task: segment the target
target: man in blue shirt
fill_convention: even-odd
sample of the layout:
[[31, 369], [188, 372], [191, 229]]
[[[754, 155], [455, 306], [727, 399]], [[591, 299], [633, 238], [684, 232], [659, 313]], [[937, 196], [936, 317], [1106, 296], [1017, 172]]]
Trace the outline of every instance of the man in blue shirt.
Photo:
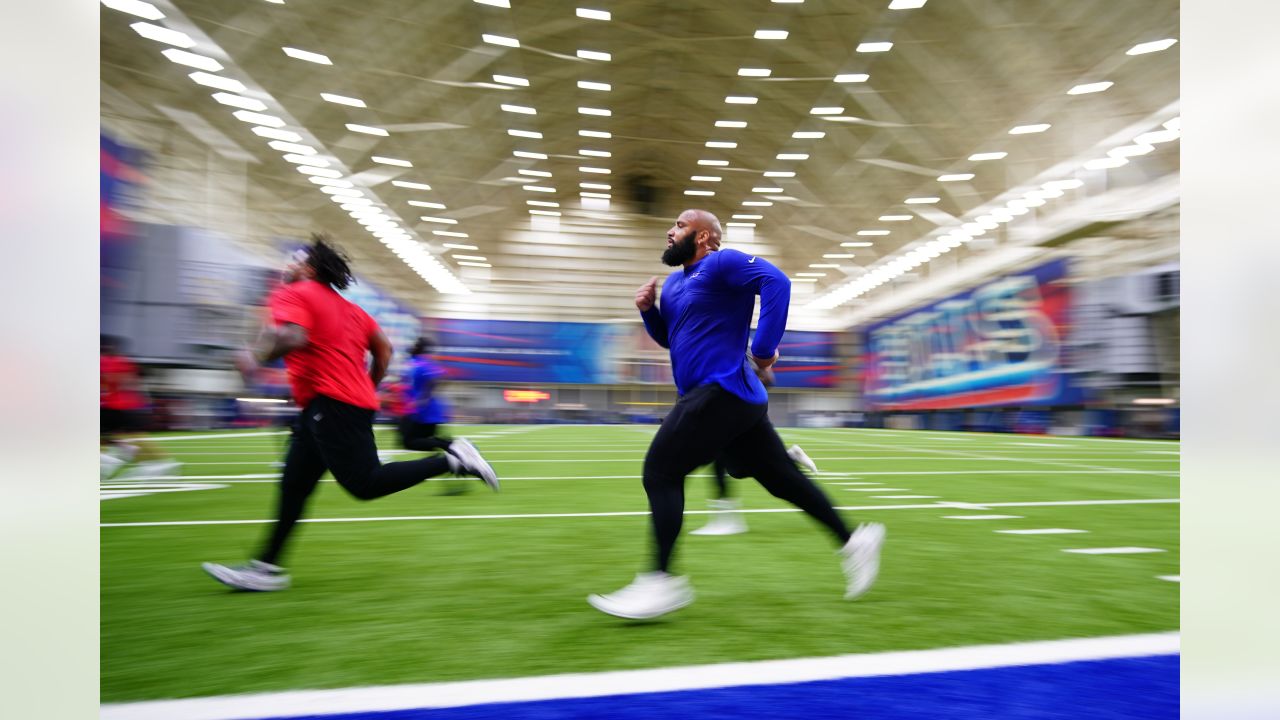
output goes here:
[[[669, 348], [674, 378], [680, 397], [660, 426], [644, 459], [643, 482], [649, 502], [656, 549], [652, 572], [638, 574], [634, 582], [613, 594], [588, 596], [589, 603], [603, 612], [628, 619], [651, 619], [691, 604], [694, 595], [686, 578], [668, 573], [683, 520], [685, 477], [694, 469], [723, 457], [729, 466], [757, 479], [771, 494], [793, 504], [825, 526], [841, 545], [848, 600], [867, 592], [877, 576], [884, 528], [880, 523], [862, 523], [852, 534], [825, 494], [793, 462], [767, 415], [767, 391], [756, 373], [775, 364], [789, 308], [790, 280], [767, 260], [731, 249], [719, 250], [722, 234], [718, 218], [704, 210], [685, 210], [667, 233], [668, 244], [661, 261], [670, 266], [683, 266], [668, 277], [658, 306], [655, 276], [637, 290], [635, 299], [648, 333], [662, 346]], [[761, 301], [758, 327], [747, 356], [743, 357], [757, 294]]]
[[[435, 450], [449, 451], [452, 439], [441, 434], [440, 425], [450, 421], [447, 403], [437, 394], [440, 381], [445, 375], [445, 370], [430, 356], [434, 349], [434, 342], [428, 337], [419, 337], [409, 351], [410, 357], [406, 369], [407, 391], [407, 408], [398, 428], [404, 449], [429, 452]], [[470, 484], [451, 480], [441, 494], [448, 495], [459, 495], [468, 492]]]

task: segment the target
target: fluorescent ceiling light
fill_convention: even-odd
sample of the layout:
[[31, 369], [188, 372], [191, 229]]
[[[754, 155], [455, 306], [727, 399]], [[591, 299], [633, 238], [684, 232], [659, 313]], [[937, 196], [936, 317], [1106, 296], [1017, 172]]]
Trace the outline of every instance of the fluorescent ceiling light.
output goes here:
[[686, 189], [684, 192], [685, 195], [694, 196], [715, 196], [715, 191], [696, 189]]
[[352, 123], [348, 123], [344, 126], [350, 131], [355, 132], [372, 135], [383, 136], [389, 136], [389, 132], [384, 129], [376, 127]]
[[893, 10], [900, 10], [917, 9], [924, 6], [928, 0], [893, 0], [887, 8]]
[[606, 139], [609, 139], [613, 136], [609, 132], [589, 130], [579, 130], [578, 133], [580, 136]]
[[717, 120], [714, 126], [721, 128], [743, 128], [747, 127], [747, 122], [743, 121]]
[[783, 192], [783, 188], [769, 187], [754, 187], [750, 190], [755, 193], [778, 193]]
[[755, 207], [769, 207], [773, 205], [771, 201], [766, 201], [748, 200], [742, 202], [742, 206]]
[[777, 160], [807, 160], [810, 155], [801, 153], [781, 153], [775, 156]]
[[1148, 154], [1154, 150], [1154, 146], [1143, 144], [1130, 145], [1118, 147], [1111, 150], [1106, 153], [1111, 157], [1130, 157]]
[[431, 190], [431, 186], [427, 184], [401, 180], [392, 180], [391, 184], [398, 187], [410, 189], [423, 190], [427, 191]]
[[300, 142], [303, 140], [302, 136], [294, 132], [267, 127], [260, 126], [252, 128], [252, 132], [260, 136], [272, 139], [293, 142]]
[[1134, 139], [1134, 142], [1140, 144], [1158, 144], [1174, 140], [1180, 138], [1180, 132], [1176, 130], [1161, 130], [1141, 134]]
[[241, 93], [245, 92], [246, 88], [244, 84], [236, 80], [203, 72], [194, 72], [188, 76], [195, 82], [202, 85], [232, 92]]
[[301, 165], [295, 169], [301, 173], [314, 176], [318, 176], [332, 178], [339, 178], [343, 174], [337, 170], [306, 165]]
[[108, 8], [150, 20], [158, 20], [166, 17], [159, 9], [149, 3], [138, 0], [102, 0], [102, 4]]
[[844, 113], [844, 107], [826, 106], [821, 107], [812, 107], [809, 114], [820, 115], [839, 115]]
[[552, 177], [552, 173], [548, 171], [537, 170], [533, 169], [521, 168], [517, 170], [518, 174], [540, 177]]
[[510, 8], [510, 0], [473, 0], [479, 4], [508, 9]]
[[149, 39], [175, 46], [181, 48], [192, 48], [196, 43], [187, 34], [145, 22], [137, 22], [130, 25], [138, 34]]
[[577, 50], [576, 55], [579, 58], [588, 60], [611, 61], [611, 53], [588, 50]]
[[482, 41], [486, 43], [500, 46], [517, 48], [521, 46], [518, 39], [502, 36], [490, 34], [482, 34]]
[[893, 42], [867, 42], [861, 43], [856, 47], [856, 52], [864, 53], [888, 52], [893, 46]]
[[733, 214], [732, 217], [739, 220], [759, 220], [763, 218], [763, 216], [758, 214]]
[[553, 201], [535, 200], [526, 200], [526, 204], [532, 206], [551, 207], [555, 208], [560, 206], [558, 202]]
[[357, 197], [362, 197], [363, 193], [358, 190], [345, 188], [325, 187], [321, 187], [321, 191], [329, 194], [341, 196], [345, 198]]
[[753, 105], [758, 102], [758, 98], [751, 96], [727, 96], [724, 101], [729, 104], [748, 104]]
[[707, 141], [705, 144], [706, 147], [715, 148], [730, 149], [737, 148], [737, 142], [722, 141]]
[[326, 159], [301, 155], [291, 154], [287, 154], [282, 157], [288, 162], [301, 165], [321, 167], [328, 167], [329, 163]]
[[284, 120], [275, 116], [244, 110], [238, 110], [232, 115], [243, 122], [271, 127], [281, 127], [285, 125]]
[[1113, 86], [1114, 82], [1105, 81], [1103, 82], [1098, 82], [1078, 85], [1073, 87], [1067, 91], [1067, 95], [1075, 95], [1088, 94], [1102, 92]]
[[1046, 189], [1068, 190], [1078, 188], [1084, 186], [1084, 181], [1077, 179], [1069, 179], [1046, 182], [1041, 186]]
[[840, 247], [870, 247], [875, 244], [871, 242], [843, 242]]
[[602, 168], [586, 166], [581, 166], [577, 169], [581, 172], [593, 174], [610, 174], [611, 170], [606, 168]]
[[983, 153], [976, 153], [967, 158], [971, 161], [982, 161], [1002, 159], [1007, 156], [1008, 152], [987, 152]]
[[584, 197], [602, 199], [611, 199], [611, 195], [607, 193], [591, 192], [580, 192], [580, 196]]
[[328, 102], [355, 107], [365, 108], [366, 104], [364, 101], [356, 98], [329, 93], [320, 93], [321, 98]]
[[445, 218], [430, 216], [420, 216], [420, 219], [425, 222], [440, 224], [452, 225], [457, 224], [457, 220], [450, 218]]
[[847, 74], [840, 74], [834, 77], [834, 81], [838, 83], [858, 83], [865, 82], [869, 79], [869, 75], [864, 73], [851, 73]]
[[405, 160], [379, 156], [371, 156], [371, 161], [381, 164], [403, 167], [413, 167], [411, 162]]
[[1176, 43], [1177, 39], [1164, 39], [1160, 40], [1138, 44], [1126, 52], [1126, 55], [1137, 55], [1160, 51], [1167, 49]]
[[765, 68], [741, 68], [737, 71], [739, 76], [748, 77], [769, 77], [771, 74], [771, 69]]
[[487, 257], [483, 256], [479, 256], [459, 254], [453, 254], [452, 257], [456, 260], [464, 260], [476, 262], [487, 262]]
[[974, 178], [974, 174], [970, 173], [963, 173], [959, 174], [946, 174], [938, 177], [937, 180], [941, 182], [948, 182], [965, 181]]
[[253, 98], [249, 98], [227, 93], [219, 92], [212, 95], [215, 100], [222, 104], [247, 110], [254, 111], [262, 111], [267, 109], [266, 104], [259, 100]]
[[726, 222], [726, 227], [749, 227], [753, 228], [756, 227], [756, 223], [750, 222]]
[[1180, 132], [1180, 117], [1175, 117], [1164, 123], [1163, 122], [1163, 127], [1169, 130]]
[[512, 136], [535, 139], [543, 139], [543, 134], [536, 131], [532, 131], [513, 129], [508, 129], [507, 133]]
[[321, 54], [289, 47], [283, 47], [282, 49], [285, 54], [293, 58], [324, 65], [332, 65], [331, 60], [326, 56]]
[[[493, 266], [488, 263], [473, 262], [467, 261], [457, 261], [457, 264], [461, 266], [489, 268]], [[531, 211], [531, 213], [538, 213], [541, 211]], [[559, 215], [559, 213], [555, 213], [553, 214]], [[542, 214], [548, 214], [547, 212]]]
[[825, 137], [825, 132], [817, 131], [797, 131], [792, 134], [792, 139], [820, 139]]
[[722, 181], [722, 177], [716, 176], [694, 175], [689, 178], [693, 181], [704, 182], [718, 182]]
[[860, 236], [886, 236], [890, 234], [890, 230], [876, 229], [871, 230], [859, 230], [856, 234]]
[[331, 187], [335, 187], [350, 188], [354, 186], [351, 182], [345, 180], [315, 176], [309, 178], [310, 182], [319, 185]]
[[541, 153], [517, 150], [512, 152], [515, 157], [530, 159], [544, 160], [548, 159], [548, 155]]
[[580, 149], [579, 154], [584, 156], [597, 157], [603, 157], [607, 158], [612, 156], [611, 152], [591, 149]]
[[764, 29], [755, 31], [754, 38], [756, 39], [769, 40], [780, 40], [788, 38], [788, 31], [784, 30], [767, 30]]
[[607, 184], [584, 182], [578, 183], [581, 188], [597, 190], [611, 190], [611, 186]]
[[605, 117], [611, 116], [611, 111], [607, 109], [588, 107], [578, 107], [577, 109], [580, 114]]
[[886, 222], [894, 222], [909, 221], [915, 217], [911, 215], [883, 215], [879, 216], [878, 220]]
[[444, 204], [433, 202], [414, 200], [410, 200], [406, 202], [412, 206], [431, 209], [444, 210], [448, 208]]
[[718, 167], [723, 166], [727, 166], [730, 162], [724, 160], [701, 159], [697, 161], [697, 165], [708, 166], [714, 166]]
[[914, 198], [909, 198], [904, 201], [907, 204], [933, 204], [939, 202], [941, 198], [935, 197], [912, 197]]
[[161, 53], [172, 62], [207, 71], [214, 72], [222, 70], [223, 66], [217, 61], [211, 58], [174, 48], [168, 48]]
[[523, 185], [522, 189], [533, 192], [552, 193], [556, 192], [555, 188], [537, 185]]
[[1036, 197], [1027, 199], [1024, 203], [1025, 207], [1037, 207], [1042, 206], [1047, 203], [1044, 199]]
[[501, 104], [500, 109], [507, 112], [532, 115], [536, 115], [537, 112], [535, 108], [511, 104]]
[[577, 81], [577, 87], [581, 89], [600, 91], [611, 91], [611, 85], [607, 83], [587, 81]]
[[581, 18], [607, 21], [611, 20], [611, 13], [607, 11], [593, 9], [577, 8], [576, 11], [576, 15]]
[[1051, 125], [1047, 123], [1040, 123], [1038, 124], [1033, 124], [1017, 126], [1009, 130], [1009, 134], [1014, 135], [1039, 133], [1045, 131], [1051, 127]]
[[492, 77], [495, 82], [508, 85], [525, 87], [529, 86], [529, 82], [527, 79], [514, 76], [495, 74]]
[[851, 259], [855, 257], [855, 255], [851, 253], [832, 253], [830, 254], [823, 254], [823, 259]]
[[792, 171], [765, 171], [762, 176], [769, 178], [790, 178], [795, 177], [796, 173]]

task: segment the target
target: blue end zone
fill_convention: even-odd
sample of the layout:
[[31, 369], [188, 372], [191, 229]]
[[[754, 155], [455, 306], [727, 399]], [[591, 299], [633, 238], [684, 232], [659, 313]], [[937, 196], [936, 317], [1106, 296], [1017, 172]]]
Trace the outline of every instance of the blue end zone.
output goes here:
[[841, 679], [782, 685], [751, 686], [530, 702], [503, 703], [443, 709], [425, 709], [305, 717], [329, 720], [597, 720], [653, 720], [659, 718], [770, 720], [797, 718], [861, 718], [867, 720], [959, 720], [1072, 718], [1101, 720], [1178, 718], [1179, 714], [1179, 655], [880, 677]]

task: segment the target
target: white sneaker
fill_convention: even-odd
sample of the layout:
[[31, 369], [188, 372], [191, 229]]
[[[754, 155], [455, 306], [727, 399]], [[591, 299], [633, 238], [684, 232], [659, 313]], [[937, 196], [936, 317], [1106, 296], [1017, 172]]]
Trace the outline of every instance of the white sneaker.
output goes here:
[[173, 460], [154, 460], [140, 462], [119, 476], [118, 480], [142, 480], [165, 479], [179, 474], [183, 463]]
[[807, 455], [799, 445], [793, 445], [787, 451], [788, 456], [797, 464], [806, 468], [812, 473], [818, 473], [818, 468], [815, 462]]
[[100, 457], [100, 466], [101, 480], [105, 480], [120, 469], [127, 462], [124, 459], [108, 453], [102, 453]]
[[501, 488], [496, 473], [491, 466], [480, 454], [477, 448], [467, 438], [457, 438], [452, 441], [447, 452], [458, 460], [458, 468], [461, 472], [479, 477], [483, 482], [496, 492]]
[[880, 553], [886, 532], [883, 523], [861, 523], [855, 530], [841, 551], [843, 555], [843, 569], [847, 579], [845, 599], [854, 600], [869, 590], [877, 578], [880, 561]]
[[262, 592], [282, 590], [290, 586], [290, 577], [283, 568], [257, 560], [252, 560], [245, 565], [230, 567], [215, 563], [204, 562], [201, 567], [216, 580], [234, 589], [241, 590]]
[[706, 535], [715, 536], [741, 534], [747, 531], [746, 523], [738, 509], [738, 501], [730, 499], [710, 500], [709, 505], [714, 512], [705, 526], [691, 532], [692, 535]]
[[587, 599], [594, 608], [608, 614], [626, 619], [643, 620], [655, 618], [687, 606], [693, 602], [694, 594], [686, 578], [659, 572], [639, 573], [631, 584], [609, 595], [591, 594]]

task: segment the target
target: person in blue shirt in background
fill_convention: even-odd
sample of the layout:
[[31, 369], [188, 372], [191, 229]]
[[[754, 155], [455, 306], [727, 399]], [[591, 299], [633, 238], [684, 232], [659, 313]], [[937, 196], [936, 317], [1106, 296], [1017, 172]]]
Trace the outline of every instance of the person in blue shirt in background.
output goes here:
[[[785, 329], [790, 297], [790, 279], [767, 260], [731, 249], [720, 250], [722, 232], [719, 220], [708, 211], [692, 209], [682, 212], [669, 232], [662, 262], [672, 267], [683, 266], [668, 276], [658, 305], [655, 276], [637, 290], [635, 301], [650, 337], [668, 349], [679, 397], [654, 436], [643, 465], [643, 484], [648, 498], [656, 550], [651, 572], [640, 573], [631, 584], [609, 595], [590, 594], [587, 602], [604, 613], [630, 619], [652, 619], [691, 604], [695, 596], [686, 578], [669, 573], [672, 555], [683, 522], [685, 477], [695, 469], [722, 457], [730, 467], [754, 478], [773, 495], [795, 505], [827, 528], [840, 545], [848, 600], [866, 593], [878, 575], [880, 550], [885, 533], [882, 523], [862, 523], [852, 534], [823, 491], [796, 466], [768, 417], [768, 394], [757, 373], [772, 366], [778, 359], [778, 345]], [[757, 294], [761, 303], [757, 331], [744, 358]]]
[[[419, 337], [410, 350], [410, 356], [405, 373], [407, 407], [398, 428], [404, 449], [429, 452], [436, 450], [448, 451], [453, 440], [441, 434], [439, 426], [450, 421], [447, 403], [437, 395], [440, 380], [446, 375], [445, 371], [431, 356], [435, 346], [431, 338]], [[471, 486], [458, 480], [449, 483], [441, 494], [454, 495], [466, 493]]]

